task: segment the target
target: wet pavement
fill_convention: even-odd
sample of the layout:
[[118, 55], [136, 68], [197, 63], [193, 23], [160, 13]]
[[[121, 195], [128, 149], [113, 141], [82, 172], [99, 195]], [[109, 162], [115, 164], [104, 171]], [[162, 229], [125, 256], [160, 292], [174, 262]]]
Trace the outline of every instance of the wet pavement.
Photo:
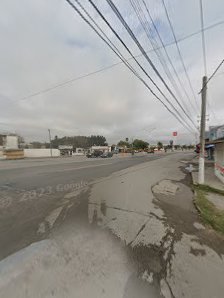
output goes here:
[[219, 298], [223, 297], [224, 287], [223, 281], [224, 267], [224, 237], [203, 226], [193, 204], [193, 193], [191, 189], [191, 177], [185, 169], [186, 165], [181, 162], [191, 160], [193, 155], [188, 153], [180, 153], [167, 156], [163, 158], [146, 162], [114, 172], [110, 175], [91, 182], [65, 194], [58, 200], [56, 205], [52, 205], [36, 223], [36, 235], [43, 241], [38, 241], [14, 254], [0, 261], [0, 297], [12, 297], [16, 291], [18, 297], [119, 297], [123, 298], [146, 297], [201, 297], [205, 298], [215, 297]]

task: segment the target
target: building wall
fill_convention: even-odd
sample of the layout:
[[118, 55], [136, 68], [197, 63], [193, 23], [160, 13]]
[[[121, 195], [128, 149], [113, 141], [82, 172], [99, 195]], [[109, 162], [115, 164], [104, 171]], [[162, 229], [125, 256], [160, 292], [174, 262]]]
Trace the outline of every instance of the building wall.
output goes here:
[[[50, 157], [51, 155], [50, 149], [24, 149], [24, 157]], [[56, 149], [52, 149], [52, 156], [56, 157], [59, 156], [60, 156], [60, 150]]]
[[105, 152], [111, 152], [111, 146], [92, 146], [91, 148], [91, 152], [95, 151], [96, 150], [102, 151]]
[[8, 149], [4, 151], [4, 154], [5, 158], [9, 160], [22, 159], [24, 158], [24, 153], [23, 149]]
[[18, 136], [13, 136], [7, 135], [6, 138], [5, 145], [5, 149], [18, 149]]
[[222, 126], [212, 126], [210, 127], [209, 136], [209, 140], [216, 140], [222, 138], [224, 138], [224, 125], [220, 125]]
[[217, 143], [219, 144], [215, 144], [215, 174], [224, 184], [224, 143]]
[[82, 156], [85, 155], [85, 149], [83, 148], [76, 148], [75, 153], [74, 151], [72, 155], [78, 156]]
[[5, 159], [7, 157], [2, 153], [4, 153], [2, 148], [1, 147], [3, 146], [0, 146], [0, 159]]

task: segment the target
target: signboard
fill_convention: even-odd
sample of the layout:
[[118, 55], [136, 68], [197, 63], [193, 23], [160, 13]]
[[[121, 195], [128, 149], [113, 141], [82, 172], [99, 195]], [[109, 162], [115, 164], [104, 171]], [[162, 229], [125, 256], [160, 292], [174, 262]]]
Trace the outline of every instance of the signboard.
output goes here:
[[173, 132], [173, 136], [177, 136], [177, 132]]

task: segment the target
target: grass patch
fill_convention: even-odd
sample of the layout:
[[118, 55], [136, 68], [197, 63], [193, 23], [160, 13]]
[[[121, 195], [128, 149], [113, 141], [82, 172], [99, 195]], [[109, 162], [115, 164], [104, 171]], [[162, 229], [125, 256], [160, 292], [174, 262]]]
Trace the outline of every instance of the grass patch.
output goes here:
[[[216, 230], [224, 234], [224, 210], [220, 210], [216, 208], [214, 204], [207, 199], [206, 195], [208, 192], [208, 188], [205, 186], [199, 185], [201, 186], [195, 186], [196, 195], [195, 202], [201, 214], [201, 215], [203, 222], [209, 225]], [[209, 189], [210, 191], [210, 186]]]
[[222, 195], [224, 196], [224, 190], [217, 189], [207, 185], [197, 185], [196, 188], [206, 192], [206, 193], [209, 192], [210, 192]]

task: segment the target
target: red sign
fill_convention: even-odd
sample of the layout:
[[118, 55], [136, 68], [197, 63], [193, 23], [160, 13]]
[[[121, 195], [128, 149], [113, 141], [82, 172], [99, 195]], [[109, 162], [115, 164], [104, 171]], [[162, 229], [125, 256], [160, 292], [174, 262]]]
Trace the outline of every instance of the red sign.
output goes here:
[[177, 132], [173, 132], [173, 136], [177, 136]]

